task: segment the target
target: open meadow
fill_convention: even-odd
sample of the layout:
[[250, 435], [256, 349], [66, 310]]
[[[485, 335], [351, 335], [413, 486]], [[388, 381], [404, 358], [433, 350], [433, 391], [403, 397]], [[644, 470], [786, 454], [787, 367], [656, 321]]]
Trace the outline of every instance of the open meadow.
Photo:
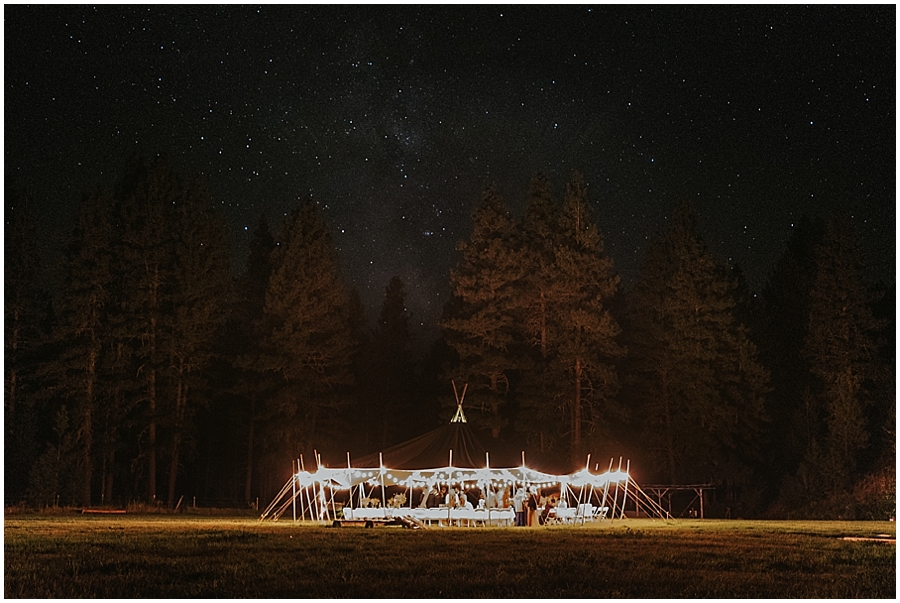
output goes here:
[[741, 521], [691, 520], [674, 521], [625, 519], [575, 527], [412, 529], [396, 527], [324, 527], [283, 521], [262, 523], [253, 519], [138, 515], [86, 516], [10, 515], [4, 519], [4, 595], [8, 598], [342, 598], [346, 597], [507, 598], [589, 597], [670, 598], [894, 598], [896, 593], [896, 556], [894, 543], [866, 540], [884, 534], [895, 537], [894, 522]]

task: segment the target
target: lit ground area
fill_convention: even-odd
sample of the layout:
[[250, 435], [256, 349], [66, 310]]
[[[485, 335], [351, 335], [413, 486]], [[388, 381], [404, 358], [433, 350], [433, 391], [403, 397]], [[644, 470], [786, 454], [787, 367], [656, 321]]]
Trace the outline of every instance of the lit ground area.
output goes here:
[[886, 522], [799, 522], [615, 520], [584, 525], [531, 528], [469, 528], [331, 527], [241, 519], [158, 516], [85, 516], [72, 514], [68, 516], [6, 516], [4, 529], [5, 596], [31, 598], [105, 598], [430, 597], [542, 597], [891, 598], [896, 595], [895, 523]]

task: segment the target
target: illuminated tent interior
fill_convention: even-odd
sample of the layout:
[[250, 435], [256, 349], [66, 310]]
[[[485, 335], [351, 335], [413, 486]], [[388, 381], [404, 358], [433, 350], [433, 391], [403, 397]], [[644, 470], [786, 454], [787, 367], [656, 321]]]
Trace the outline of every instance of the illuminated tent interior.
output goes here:
[[628, 464], [623, 470], [621, 458], [615, 470], [611, 458], [609, 469], [602, 473], [593, 473], [587, 468], [568, 474], [547, 473], [528, 467], [522, 454], [521, 465], [493, 467], [490, 454], [467, 423], [459, 400], [457, 412], [451, 422], [406, 442], [351, 462], [348, 453], [347, 466], [331, 468], [319, 465], [311, 472], [297, 465], [292, 476], [262, 515], [260, 519], [278, 519], [291, 508], [293, 519], [340, 522], [399, 523], [411, 527], [473, 525], [512, 525], [515, 515], [512, 506], [514, 492], [533, 489], [554, 504], [542, 510], [550, 523], [578, 523], [625, 516], [626, 506], [635, 514], [663, 518], [668, 514], [629, 477]]

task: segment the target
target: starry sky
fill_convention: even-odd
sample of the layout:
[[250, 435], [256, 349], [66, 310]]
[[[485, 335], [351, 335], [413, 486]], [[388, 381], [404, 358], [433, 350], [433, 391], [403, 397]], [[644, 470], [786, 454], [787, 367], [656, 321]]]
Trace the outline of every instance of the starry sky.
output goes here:
[[41, 221], [41, 248], [52, 259], [74, 217], [80, 193], [92, 184], [112, 184], [130, 155], [169, 154], [181, 174], [201, 174], [224, 216], [233, 242], [235, 272], [241, 271], [252, 233], [262, 215], [277, 233], [283, 216], [311, 194], [330, 220], [346, 277], [376, 316], [391, 276], [402, 277], [415, 324], [432, 331], [449, 292], [449, 270], [457, 262], [456, 244], [469, 235], [471, 214], [486, 186], [497, 185], [512, 211], [521, 216], [530, 176], [543, 170], [560, 194], [574, 169], [583, 172], [606, 247], [626, 285], [634, 281], [648, 237], [663, 228], [677, 202], [690, 199], [699, 213], [703, 236], [716, 257], [740, 265], [752, 290], [759, 291], [796, 223], [804, 216], [844, 215], [861, 233], [876, 279], [895, 282], [895, 6], [778, 7], [432, 6], [4, 6], [5, 180], [30, 194]]

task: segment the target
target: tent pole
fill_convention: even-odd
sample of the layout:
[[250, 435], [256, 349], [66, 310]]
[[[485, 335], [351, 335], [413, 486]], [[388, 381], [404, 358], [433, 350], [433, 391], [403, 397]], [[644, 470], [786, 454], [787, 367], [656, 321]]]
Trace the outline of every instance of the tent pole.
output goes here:
[[381, 486], [382, 507], [386, 509], [386, 502], [385, 495], [386, 497], [385, 489], [384, 476], [384, 472], [383, 457], [381, 451], [379, 454], [379, 462], [380, 468], [379, 472], [380, 476]]
[[628, 459], [626, 463], [626, 479], [624, 488], [624, 492], [622, 508], [621, 513], [621, 518], [624, 519], [625, 515], [625, 508], [627, 503], [628, 491], [628, 486], [630, 478], [630, 459]]
[[[615, 520], [616, 506], [613, 500], [612, 507], [608, 515], [611, 519]], [[608, 469], [608, 473], [612, 472], [613, 465], [615, 460], [611, 457]], [[609, 491], [613, 486], [611, 481], [607, 481], [607, 495]]]
[[[614, 502], [612, 512], [613, 510], [613, 517], [619, 509], [618, 504], [619, 483], [617, 479], [615, 486]], [[620, 457], [617, 472], [621, 470], [622, 457]]]
[[292, 498], [293, 516], [293, 520], [295, 524], [297, 520], [296, 505], [296, 499], [297, 495], [296, 488], [297, 478], [297, 474], [294, 469], [295, 469], [294, 461], [292, 459]]
[[331, 516], [326, 518], [327, 520], [336, 519], [335, 498], [335, 488], [331, 485], [329, 485], [329, 497], [331, 508]]
[[[299, 519], [302, 520], [305, 516], [302, 503], [302, 488], [301, 491], [301, 501]], [[308, 501], [308, 507], [312, 500], [307, 490], [306, 494]], [[301, 456], [300, 463], [301, 467], [303, 465], [302, 458], [302, 454]], [[311, 514], [311, 519], [313, 518]], [[311, 512], [311, 507], [310, 510]]]
[[[304, 493], [308, 487], [301, 487], [298, 492], [298, 496], [300, 504], [300, 518], [302, 521], [305, 517], [304, 504]], [[308, 491], [306, 493], [306, 498], [309, 499]]]
[[327, 519], [328, 507], [328, 500], [325, 491], [326, 486], [324, 482], [320, 482], [319, 509], [319, 521], [324, 521]]

